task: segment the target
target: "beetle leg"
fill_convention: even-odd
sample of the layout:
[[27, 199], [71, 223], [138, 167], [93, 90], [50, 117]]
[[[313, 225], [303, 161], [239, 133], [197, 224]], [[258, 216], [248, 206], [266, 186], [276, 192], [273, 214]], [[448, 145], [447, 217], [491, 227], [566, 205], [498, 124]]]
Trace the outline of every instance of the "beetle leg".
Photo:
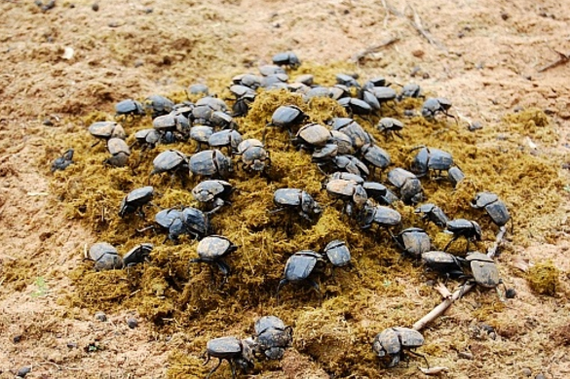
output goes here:
[[276, 299], [278, 305], [279, 303], [279, 294], [281, 287], [289, 282], [286, 278], [283, 279], [279, 281], [281, 282], [279, 282], [276, 294]]
[[219, 258], [216, 262], [217, 265], [221, 272], [223, 273], [224, 277], [221, 284], [220, 285], [220, 289], [228, 280], [228, 278], [231, 272], [229, 265], [227, 263], [220, 259]]
[[423, 358], [425, 360], [428, 370], [430, 367], [429, 363], [425, 355], [421, 354], [411, 350], [408, 350], [408, 354], [419, 357]]
[[451, 244], [452, 243], [459, 238], [459, 235], [454, 235], [452, 239], [448, 242], [443, 251], [446, 252], [448, 248]]
[[[209, 379], [212, 374], [218, 369], [221, 364], [222, 360], [221, 358], [217, 358], [219, 359], [218, 363], [209, 373], [206, 378], [207, 379]], [[208, 354], [208, 358], [209, 360], [209, 356]]]

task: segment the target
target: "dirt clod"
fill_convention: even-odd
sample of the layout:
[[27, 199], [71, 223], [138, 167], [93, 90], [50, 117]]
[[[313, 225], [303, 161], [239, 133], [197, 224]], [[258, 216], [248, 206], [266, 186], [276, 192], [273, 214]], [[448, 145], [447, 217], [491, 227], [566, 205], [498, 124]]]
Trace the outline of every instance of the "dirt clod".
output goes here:
[[559, 284], [559, 270], [554, 265], [552, 261], [537, 263], [537, 264], [529, 268], [527, 275], [527, 279], [532, 290], [539, 294], [553, 296], [555, 295]]

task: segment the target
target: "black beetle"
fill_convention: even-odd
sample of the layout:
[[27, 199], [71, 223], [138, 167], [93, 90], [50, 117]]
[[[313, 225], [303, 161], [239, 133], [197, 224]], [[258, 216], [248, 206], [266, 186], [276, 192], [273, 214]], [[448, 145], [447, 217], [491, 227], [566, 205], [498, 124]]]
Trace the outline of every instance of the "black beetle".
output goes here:
[[116, 248], [108, 243], [104, 242], [100, 242], [92, 245], [88, 252], [85, 252], [85, 258], [89, 260], [94, 261], [94, 269], [98, 271], [106, 270], [119, 269], [123, 268], [123, 259], [119, 255]]
[[207, 356], [204, 365], [208, 363], [211, 357], [218, 358], [218, 363], [209, 373], [206, 378], [207, 379], [219, 368], [223, 360], [227, 360], [230, 365], [232, 375], [232, 379], [235, 379], [236, 375], [236, 368], [238, 368], [245, 372], [254, 367], [253, 345], [254, 345], [253, 341], [247, 339], [241, 340], [235, 337], [221, 337], [207, 341], [207, 348], [203, 356]]
[[426, 231], [420, 228], [415, 227], [411, 227], [403, 230], [397, 235], [395, 239], [398, 246], [402, 249], [403, 253], [415, 258], [420, 258], [423, 253], [430, 251], [431, 247], [431, 241], [429, 236]]
[[416, 98], [423, 97], [421, 94], [421, 87], [417, 84], [411, 83], [403, 86], [402, 90], [397, 99], [401, 101], [402, 99], [407, 97], [412, 98]]
[[418, 176], [420, 177], [425, 175], [431, 171], [435, 172], [436, 176], [441, 177], [441, 171], [448, 171], [454, 164], [452, 155], [449, 153], [438, 149], [426, 147], [422, 147], [414, 158], [412, 162], [410, 170]]
[[325, 188], [328, 194], [333, 198], [337, 200], [339, 199], [346, 203], [342, 211], [346, 212], [350, 216], [352, 216], [354, 210], [358, 211], [366, 204], [368, 197], [366, 192], [362, 185], [350, 180], [340, 179], [331, 179], [326, 182]]
[[266, 77], [271, 75], [282, 74], [286, 74], [285, 70], [281, 67], [276, 65], [264, 65], [259, 67], [259, 71], [262, 76]]
[[415, 214], [422, 214], [422, 220], [427, 220], [427, 222], [432, 222], [438, 226], [443, 228], [446, 227], [449, 220], [441, 208], [434, 204], [430, 203], [426, 203], [415, 209]]
[[252, 171], [260, 173], [267, 173], [267, 172], [271, 166], [271, 161], [269, 152], [264, 147], [263, 143], [256, 139], [248, 139], [241, 142], [238, 147], [238, 155], [241, 155], [242, 169], [246, 171]]
[[496, 288], [501, 282], [501, 281], [497, 267], [493, 259], [485, 254], [478, 252], [471, 252], [465, 257], [465, 262], [470, 270], [474, 280], [479, 285], [486, 288]]
[[206, 150], [194, 154], [190, 157], [189, 166], [190, 170], [194, 175], [198, 175], [212, 177], [217, 176], [223, 178], [227, 178], [232, 170], [231, 160], [220, 151], [215, 149], [213, 150]]
[[261, 83], [261, 78], [258, 76], [253, 74], [247, 73], [249, 74], [241, 74], [237, 75], [232, 78], [232, 82], [237, 85], [240, 85], [248, 87], [254, 90], [255, 90], [260, 87]]
[[452, 184], [455, 188], [456, 187], [458, 183], [462, 181], [465, 177], [465, 174], [456, 166], [454, 166], [448, 169], [448, 179]]
[[410, 172], [401, 168], [395, 168], [388, 173], [388, 181], [393, 185], [400, 190], [401, 197], [405, 204], [414, 204], [420, 202], [423, 198], [423, 189], [420, 181], [417, 176]]
[[424, 338], [421, 333], [413, 329], [398, 327], [392, 327], [385, 330], [375, 336], [373, 343], [373, 350], [387, 368], [395, 367], [400, 361], [402, 357], [405, 353], [422, 357], [426, 362], [429, 369], [429, 364], [423, 355], [416, 353], [410, 350], [420, 347], [424, 344]]
[[283, 188], [275, 191], [273, 200], [276, 205], [282, 207], [271, 211], [271, 213], [279, 212], [288, 209], [292, 209], [298, 211], [298, 214], [310, 222], [313, 222], [310, 216], [320, 216], [322, 210], [319, 204], [306, 192], [300, 189], [288, 188]]
[[370, 89], [369, 91], [373, 94], [380, 104], [390, 101], [394, 100], [397, 98], [397, 94], [395, 90], [389, 87], [383, 86], [378, 86]]
[[217, 235], [211, 235], [202, 239], [198, 244], [197, 251], [199, 258], [191, 259], [189, 263], [206, 263], [219, 266], [218, 267], [224, 276], [224, 278], [221, 285], [225, 284], [230, 274], [230, 266], [222, 259], [239, 248], [231, 242], [228, 238]]
[[130, 267], [146, 261], [150, 258], [148, 258], [154, 247], [152, 243], [143, 243], [134, 247], [128, 252], [123, 256], [123, 262], [125, 267]]
[[197, 147], [195, 152], [199, 152], [201, 150], [202, 144], [209, 146], [208, 143], [210, 137], [214, 132], [213, 126], [205, 125], [195, 125], [190, 128], [190, 138], [197, 142]]
[[392, 136], [393, 134], [397, 136], [401, 139], [404, 139], [400, 133], [404, 126], [402, 122], [396, 119], [388, 117], [384, 117], [379, 121], [377, 125], [377, 129], [385, 135], [386, 139]]
[[293, 337], [292, 335], [293, 331], [291, 326], [286, 326], [284, 322], [279, 318], [275, 316], [264, 316], [256, 321], [254, 326], [255, 332], [255, 344], [254, 351], [263, 354], [264, 357], [271, 360], [278, 360], [282, 358], [286, 348], [291, 346]]
[[192, 195], [199, 202], [211, 205], [212, 209], [209, 213], [213, 213], [226, 204], [231, 204], [229, 201], [229, 197], [233, 190], [232, 186], [229, 182], [222, 180], [206, 180], [201, 182], [192, 189]]
[[157, 174], [164, 172], [170, 172], [175, 173], [179, 175], [183, 182], [185, 181], [187, 175], [188, 165], [188, 160], [186, 156], [181, 151], [170, 149], [172, 150], [167, 150], [157, 155], [153, 161], [153, 169], [149, 176], [149, 182], [152, 175]]
[[336, 75], [336, 80], [337, 84], [345, 85], [345, 86], [349, 87], [353, 87], [360, 88], [361, 87], [354, 76], [346, 74], [341, 73]]
[[371, 172], [373, 176], [374, 171], [377, 167], [382, 170], [389, 166], [391, 162], [390, 156], [387, 151], [375, 144], [366, 144], [361, 148], [360, 153], [361, 159], [366, 163], [371, 166]]
[[152, 149], [156, 147], [156, 146], [160, 141], [162, 136], [160, 132], [153, 128], [143, 129], [136, 132], [135, 135], [136, 142], [129, 147], [134, 147], [134, 144], [138, 144], [142, 149], [144, 151], [148, 149]]
[[211, 148], [220, 148], [227, 147], [229, 152], [230, 157], [231, 156], [238, 151], [238, 146], [243, 140], [241, 134], [237, 131], [233, 129], [227, 129], [217, 132], [213, 133], [208, 139], [208, 143]]
[[462, 268], [463, 264], [463, 258], [461, 258], [449, 253], [441, 251], [428, 251], [430, 252], [425, 252], [421, 255], [423, 263], [430, 269], [449, 278], [458, 278], [466, 276]]
[[312, 123], [304, 126], [299, 129], [295, 137], [292, 141], [294, 145], [296, 145], [298, 149], [303, 148], [309, 151], [319, 147], [322, 147], [327, 144], [327, 143], [331, 137], [331, 132], [326, 127], [316, 123]]
[[366, 101], [355, 98], [349, 97], [344, 97], [338, 100], [339, 105], [340, 105], [346, 109], [349, 115], [370, 115], [373, 111], [373, 109]]
[[204, 237], [210, 233], [210, 226], [208, 214], [203, 212], [198, 209], [190, 207], [184, 207], [182, 210], [173, 208], [165, 209], [159, 212], [155, 216], [155, 220], [156, 224], [163, 229], [168, 231], [168, 239], [176, 242], [179, 236], [185, 234], [195, 238], [200, 239]]
[[117, 138], [112, 138], [107, 141], [107, 149], [112, 156], [103, 162], [115, 167], [124, 167], [127, 163], [128, 158], [130, 155], [130, 148], [123, 139]]
[[116, 122], [108, 121], [98, 121], [100, 122], [95, 122], [89, 126], [88, 130], [90, 134], [99, 140], [90, 147], [96, 146], [101, 140], [107, 141], [111, 138], [119, 138], [124, 140], [126, 138], [126, 134], [122, 125]]
[[461, 237], [465, 237], [467, 241], [466, 251], [468, 251], [470, 242], [481, 241], [482, 233], [481, 229], [478, 223], [474, 221], [470, 220], [462, 219], [456, 219], [448, 222], [446, 232], [454, 234], [452, 238], [445, 247], [443, 251], [447, 251], [448, 247], [456, 240]]
[[154, 94], [156, 95], [151, 95], [145, 99], [144, 104], [147, 110], [152, 111], [152, 118], [156, 118], [156, 117], [170, 113], [173, 109], [174, 105], [173, 101], [163, 96]]
[[208, 96], [209, 94], [209, 90], [208, 86], [202, 83], [196, 83], [190, 85], [187, 90], [188, 93], [194, 95], [204, 95]]
[[350, 251], [347, 246], [345, 242], [341, 240], [333, 240], [328, 243], [323, 249], [323, 253], [328, 259], [334, 267], [343, 267], [351, 264], [351, 256]]
[[471, 203], [472, 207], [477, 209], [484, 208], [487, 213], [490, 217], [494, 223], [500, 227], [505, 225], [510, 219], [510, 215], [505, 204], [499, 198], [496, 194], [488, 192], [479, 192], [474, 198]]
[[292, 137], [291, 128], [296, 126], [302, 123], [308, 116], [298, 107], [294, 105], [282, 105], [277, 108], [273, 113], [271, 122], [267, 124], [264, 130], [263, 139], [264, 144], [268, 125], [269, 126], [274, 126], [282, 129], [286, 129]]
[[366, 177], [371, 173], [367, 167], [362, 161], [355, 157], [351, 155], [339, 155], [331, 157], [325, 157], [322, 159], [315, 159], [315, 156], [313, 155], [312, 161], [316, 163], [321, 172], [325, 173], [342, 171], [357, 175], [362, 177]]
[[375, 77], [365, 82], [365, 84], [361, 87], [364, 89], [368, 89], [368, 90], [374, 87], [383, 87], [391, 85], [387, 82], [387, 81], [385, 77]]
[[119, 217], [124, 217], [125, 215], [137, 212], [140, 217], [145, 217], [143, 209], [144, 206], [151, 201], [154, 195], [154, 188], [151, 186], [146, 186], [144, 187], [135, 189], [125, 196], [121, 202], [119, 212]]
[[143, 116], [146, 114], [144, 109], [140, 102], [131, 99], [127, 99], [120, 102], [115, 105], [116, 116]]
[[293, 282], [307, 281], [317, 292], [319, 295], [321, 294], [319, 285], [312, 279], [310, 277], [315, 268], [320, 269], [321, 267], [316, 266], [324, 264], [324, 261], [322, 255], [316, 252], [309, 250], [302, 250], [292, 255], [287, 261], [284, 272], [284, 278], [279, 283], [277, 290], [277, 300], [279, 297], [279, 293], [282, 286], [288, 283]]
[[329, 123], [334, 131], [338, 131], [350, 137], [352, 141], [352, 145], [354, 150], [358, 150], [367, 144], [372, 144], [375, 142], [372, 136], [363, 129], [362, 126], [352, 119], [350, 118], [333, 118]]
[[391, 208], [384, 206], [375, 206], [369, 201], [362, 209], [360, 213], [357, 216], [357, 220], [360, 225], [361, 229], [369, 229], [373, 224], [377, 224], [379, 228], [386, 228], [390, 235], [393, 237], [393, 233], [388, 229], [401, 224], [401, 214], [397, 211]]
[[298, 68], [301, 64], [301, 63], [299, 59], [295, 53], [291, 51], [287, 51], [287, 52], [278, 53], [273, 56], [272, 60], [275, 65], [282, 66], [288, 66], [294, 69]]
[[62, 156], [55, 159], [52, 163], [51, 167], [51, 171], [52, 173], [58, 170], [65, 170], [69, 165], [73, 163], [73, 161], [74, 149], [68, 149]]
[[428, 98], [423, 104], [421, 113], [423, 117], [428, 118], [433, 118], [436, 114], [441, 112], [448, 117], [452, 117], [457, 121], [456, 117], [448, 113], [448, 111], [452, 105], [448, 99], [444, 98]]

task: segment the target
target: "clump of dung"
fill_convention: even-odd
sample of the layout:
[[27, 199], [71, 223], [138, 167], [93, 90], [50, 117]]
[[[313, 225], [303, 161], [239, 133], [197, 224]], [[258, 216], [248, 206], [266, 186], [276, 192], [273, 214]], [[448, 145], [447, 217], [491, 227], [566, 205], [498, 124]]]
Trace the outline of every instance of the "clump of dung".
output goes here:
[[527, 274], [527, 279], [532, 290], [539, 294], [554, 296], [559, 285], [559, 269], [555, 267], [552, 261], [548, 260], [548, 261], [537, 264], [530, 268]]

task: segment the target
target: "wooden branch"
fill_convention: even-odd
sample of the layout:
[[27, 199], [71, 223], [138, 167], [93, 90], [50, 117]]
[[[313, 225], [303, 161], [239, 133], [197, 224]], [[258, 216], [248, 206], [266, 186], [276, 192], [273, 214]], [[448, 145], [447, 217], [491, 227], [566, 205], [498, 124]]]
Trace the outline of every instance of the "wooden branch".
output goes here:
[[564, 64], [570, 61], [570, 54], [565, 54], [559, 51], [555, 50], [554, 50], [559, 56], [558, 60], [543, 67], [539, 69], [538, 68], [538, 72], [542, 72], [555, 67], [559, 65]]
[[[420, 331], [421, 329], [444, 313], [452, 304], [456, 300], [468, 292], [476, 286], [474, 282], [473, 284], [466, 284], [462, 286], [449, 297], [447, 297], [437, 306], [413, 325], [413, 329]], [[490, 258], [494, 258], [498, 249], [499, 245], [502, 241], [507, 230], [506, 226], [502, 226], [497, 234], [496, 239], [492, 247], [488, 250], [487, 254]], [[444, 292], [439, 285], [438, 290], [443, 296]]]

